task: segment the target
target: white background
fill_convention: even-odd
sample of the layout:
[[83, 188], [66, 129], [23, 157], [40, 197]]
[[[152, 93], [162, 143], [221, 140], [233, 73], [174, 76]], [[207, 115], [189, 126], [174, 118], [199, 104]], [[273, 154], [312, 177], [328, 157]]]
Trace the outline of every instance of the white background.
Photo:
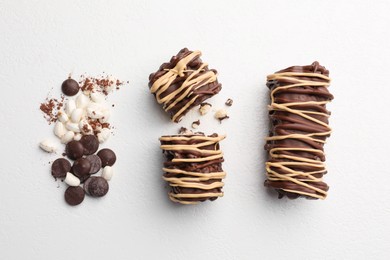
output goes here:
[[[343, 259], [390, 259], [390, 216], [389, 125], [390, 1], [281, 1], [119, 1], [2, 1], [0, 5], [0, 159], [0, 259]], [[225, 154], [224, 168], [227, 172], [224, 198], [194, 206], [178, 206], [168, 200], [161, 170], [163, 160], [158, 141], [160, 135], [176, 133], [180, 126], [187, 126], [198, 117], [196, 110], [179, 124], [171, 123], [148, 91], [148, 76], [184, 46], [203, 51], [202, 59], [218, 70], [223, 91], [211, 100], [215, 108], [222, 107], [228, 96], [235, 100], [229, 111], [231, 118], [220, 124], [209, 115], [201, 118], [201, 131], [229, 135], [221, 144]], [[309, 64], [316, 59], [330, 70], [332, 79], [331, 91], [336, 98], [328, 108], [332, 111], [331, 122], [334, 132], [326, 146], [328, 173], [324, 179], [330, 186], [329, 197], [323, 201], [277, 199], [277, 195], [263, 187], [265, 154], [263, 147], [268, 125], [267, 113], [268, 93], [265, 83], [266, 75], [288, 66]], [[51, 89], [54, 96], [60, 95], [59, 86], [71, 71], [76, 79], [81, 74], [98, 75], [104, 71], [130, 82], [130, 86], [123, 88], [110, 97], [109, 101], [116, 104], [111, 121], [116, 127], [115, 134], [105, 145], [116, 151], [118, 159], [108, 195], [100, 200], [88, 198], [78, 207], [69, 207], [63, 200], [64, 184], [58, 185], [51, 176], [49, 162], [58, 157], [42, 152], [37, 145], [44, 138], [54, 136], [38, 108]]]

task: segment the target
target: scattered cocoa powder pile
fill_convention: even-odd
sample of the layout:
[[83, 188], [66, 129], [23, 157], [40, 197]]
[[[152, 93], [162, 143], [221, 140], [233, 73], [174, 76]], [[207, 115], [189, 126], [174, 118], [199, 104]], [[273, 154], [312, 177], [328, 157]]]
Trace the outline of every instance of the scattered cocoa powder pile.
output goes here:
[[91, 77], [83, 76], [82, 75], [81, 80], [79, 83], [83, 92], [100, 92], [106, 95], [108, 95], [111, 91], [115, 89], [119, 90], [122, 85], [126, 83], [117, 79], [113, 79], [112, 80], [110, 76], [101, 76], [101, 78], [97, 78]]
[[50, 98], [46, 98], [44, 102], [40, 104], [40, 110], [44, 113], [44, 117], [46, 121], [50, 124], [57, 121], [57, 115], [59, 110], [63, 107], [64, 103], [64, 97], [65, 96], [61, 95], [61, 99], [57, 99], [53, 98], [49, 99]]
[[[85, 95], [89, 96], [89, 94], [95, 92], [99, 92], [107, 96], [111, 92], [115, 90], [119, 90], [122, 85], [129, 84], [129, 81], [122, 81], [114, 78], [110, 75], [108, 75], [103, 72], [103, 75], [95, 77], [82, 75], [79, 81], [80, 86]], [[49, 125], [57, 121], [58, 117], [58, 113], [63, 107], [65, 103], [65, 96], [61, 95], [60, 99], [52, 98], [46, 98], [44, 102], [40, 104], [40, 109], [43, 113], [45, 119]], [[88, 118], [94, 133], [96, 135], [104, 128], [110, 129], [114, 128], [108, 123], [100, 123], [99, 120]], [[87, 131], [87, 129], [85, 128], [82, 130]], [[112, 104], [112, 108], [116, 105]], [[68, 99], [66, 97], [66, 102]]]
[[89, 119], [88, 121], [89, 125], [92, 127], [95, 137], [99, 132], [100, 134], [101, 129], [105, 128], [110, 129], [111, 129], [111, 127], [109, 123], [100, 123], [98, 119]]

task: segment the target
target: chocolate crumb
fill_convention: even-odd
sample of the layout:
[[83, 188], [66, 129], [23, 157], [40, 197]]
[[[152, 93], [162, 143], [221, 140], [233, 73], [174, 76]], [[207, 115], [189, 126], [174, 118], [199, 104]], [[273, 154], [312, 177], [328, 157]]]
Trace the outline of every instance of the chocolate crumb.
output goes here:
[[229, 98], [228, 98], [226, 102], [225, 103], [226, 106], [232, 106], [233, 102], [233, 100]]
[[219, 120], [221, 124], [222, 120], [230, 118], [229, 117], [225, 109], [219, 109], [215, 114], [215, 118]]
[[88, 123], [92, 128], [94, 134], [96, 137], [98, 133], [100, 133], [103, 128], [111, 129], [115, 128], [108, 123], [100, 123], [98, 119], [90, 119], [89, 118]]
[[113, 80], [108, 75], [106, 76], [101, 76], [101, 78], [87, 77], [84, 76], [80, 82], [81, 90], [84, 92], [98, 92], [102, 93], [107, 96], [111, 91], [115, 89], [119, 90], [120, 88], [124, 83], [124, 82], [117, 79]]
[[88, 125], [86, 124], [84, 124], [82, 128], [82, 132], [86, 133], [87, 132], [89, 131]]
[[50, 124], [57, 121], [58, 111], [63, 107], [64, 97], [62, 94], [61, 99], [50, 98], [52, 99], [46, 98], [45, 102], [41, 103], [40, 106], [40, 110], [44, 113], [44, 117], [49, 124]]
[[230, 117], [226, 115], [225, 117], [219, 118], [218, 118], [221, 124], [222, 120], [227, 119]]
[[182, 127], [181, 127], [178, 132], [180, 135], [188, 134], [192, 134], [192, 131], [187, 129], [188, 128]]
[[200, 120], [199, 120], [192, 122], [192, 127], [193, 129], [197, 129], [198, 128], [200, 124]]
[[200, 104], [200, 107], [207, 105], [211, 107], [213, 106], [211, 104], [207, 102], [204, 102]]
[[208, 113], [212, 106], [210, 103], [204, 102], [202, 103], [201, 103], [199, 108], [199, 112], [202, 116]]

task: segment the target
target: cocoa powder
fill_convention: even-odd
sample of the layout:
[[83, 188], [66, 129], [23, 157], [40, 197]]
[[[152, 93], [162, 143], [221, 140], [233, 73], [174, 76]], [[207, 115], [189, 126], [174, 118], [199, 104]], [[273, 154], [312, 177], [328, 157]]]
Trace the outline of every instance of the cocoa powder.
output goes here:
[[96, 78], [92, 77], [82, 76], [82, 78], [80, 82], [79, 82], [82, 91], [91, 92], [100, 92], [104, 94], [104, 95], [108, 95], [111, 91], [115, 89], [119, 90], [120, 88], [124, 83], [124, 82], [117, 79], [115, 80], [112, 79], [108, 76], [103, 76], [100, 78]]
[[50, 124], [57, 121], [57, 119], [58, 111], [63, 107], [64, 103], [64, 97], [62, 94], [60, 99], [52, 98], [46, 98], [44, 102], [40, 104], [40, 110], [45, 114], [43, 115], [46, 121]]

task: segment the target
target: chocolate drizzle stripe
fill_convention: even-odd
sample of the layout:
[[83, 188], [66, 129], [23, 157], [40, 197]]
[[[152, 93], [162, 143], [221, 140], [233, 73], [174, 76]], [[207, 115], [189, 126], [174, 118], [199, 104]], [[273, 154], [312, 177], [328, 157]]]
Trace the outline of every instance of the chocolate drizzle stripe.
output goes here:
[[273, 152], [278, 151], [303, 151], [307, 152], [316, 153], [316, 154], [325, 156], [325, 154], [322, 150], [306, 148], [272, 148], [269, 153], [275, 157], [282, 157], [285, 155], [279, 155]]
[[[212, 143], [218, 142], [224, 139], [225, 139], [226, 136], [222, 135], [216, 136], [218, 137], [213, 137], [198, 135], [194, 135], [192, 136], [166, 136], [160, 137], [160, 140], [163, 141], [184, 141], [197, 140], [201, 141], [204, 140], [208, 140], [212, 141]], [[201, 144], [197, 146], [206, 145], [208, 144], [202, 143]], [[198, 145], [194, 145], [195, 147]]]
[[[181, 180], [191, 181], [195, 179], [191, 176], [198, 177], [199, 177], [198, 180], [204, 180], [219, 179], [223, 178], [226, 176], [226, 172], [222, 171], [223, 172], [216, 172], [208, 174], [202, 173], [202, 174], [191, 172], [186, 172], [185, 171], [181, 172], [181, 174], [185, 174], [191, 177], [181, 177], [180, 176]], [[163, 179], [165, 180], [169, 180], [172, 178], [177, 178], [175, 177], [165, 177], [164, 175]], [[165, 172], [170, 172], [171, 169]], [[168, 168], [163, 168], [164, 170], [164, 171]]]
[[[290, 134], [288, 135], [279, 136], [275, 136], [267, 137], [266, 140], [269, 141], [275, 140], [292, 139], [305, 139], [317, 142], [324, 143], [326, 142], [323, 140], [312, 138], [311, 136], [315, 134], [308, 135], [310, 134], [305, 135], [303, 134]], [[322, 134], [321, 135], [322, 135], [326, 136], [330, 134], [330, 132], [326, 132]], [[320, 135], [320, 134], [316, 134], [316, 135]]]
[[[163, 171], [170, 173], [177, 174], [187, 174], [185, 175], [200, 177], [199, 179], [203, 180], [216, 179], [223, 178], [227, 175], [226, 174], [224, 171], [220, 172], [204, 173], [193, 172], [185, 171], [177, 169], [163, 168]], [[182, 178], [182, 180], [194, 180], [191, 178]], [[170, 179], [166, 177], [162, 177], [167, 180], [168, 179]]]
[[[312, 194], [309, 196], [322, 199], [326, 198], [327, 192], [314, 186], [307, 183], [307, 179], [301, 178], [298, 179], [297, 176], [303, 176], [303, 177], [307, 176], [311, 179], [316, 182], [321, 182], [323, 178], [316, 178], [312, 176], [313, 172], [306, 172], [306, 173], [293, 170], [289, 168], [279, 164], [280, 163], [271, 163], [267, 162], [266, 165], [267, 175], [268, 179], [274, 181], [287, 180], [315, 191], [323, 195]], [[271, 167], [280, 168], [281, 168], [291, 173], [292, 174], [280, 174], [276, 171], [271, 170]], [[303, 194], [302, 191], [295, 190], [294, 193]], [[324, 173], [325, 169], [322, 171], [318, 171], [318, 173]], [[319, 166], [322, 167], [324, 166]], [[282, 189], [285, 190], [287, 189]]]
[[[278, 116], [283, 119], [284, 123], [279, 123], [275, 128], [279, 125], [278, 131], [274, 130], [274, 134], [266, 138], [267, 142], [272, 141], [279, 141], [289, 139], [293, 139], [303, 143], [306, 140], [322, 144], [318, 148], [296, 147], [285, 147], [281, 145], [272, 145], [277, 147], [269, 148], [269, 159], [266, 163], [267, 179], [272, 182], [284, 182], [288, 181], [303, 187], [303, 189], [293, 189], [280, 185], [279, 189], [292, 193], [298, 194], [314, 198], [324, 199], [327, 195], [327, 188], [322, 190], [322, 187], [313, 185], [312, 183], [322, 183], [322, 175], [326, 173], [325, 163], [318, 158], [325, 158], [322, 146], [325, 142], [325, 138], [330, 135], [332, 131], [327, 122], [319, 119], [323, 117], [328, 118], [329, 114], [324, 107], [331, 99], [325, 100], [301, 102], [279, 102], [282, 98], [277, 99], [275, 96], [279, 93], [285, 93], [290, 92], [302, 95], [306, 93], [319, 96], [328, 94], [317, 89], [315, 93], [309, 93], [311, 90], [306, 91], [306, 87], [314, 88], [319, 87], [323, 87], [327, 88], [330, 84], [330, 78], [324, 75], [318, 73], [294, 72], [281, 72], [267, 76], [268, 81], [277, 82], [271, 92], [271, 103], [269, 107], [269, 111], [278, 111], [292, 115], [286, 118], [281, 115]], [[291, 133], [291, 129], [298, 129], [299, 125], [303, 125], [308, 128], [311, 127], [316, 131], [305, 131], [308, 133]], [[312, 105], [316, 111], [297, 109], [300, 107], [307, 108]], [[313, 157], [306, 158], [303, 154], [309, 154]], [[282, 128], [285, 134], [276, 134], [282, 132]], [[309, 171], [303, 169], [310, 169]]]
[[[209, 141], [200, 144], [184, 145], [176, 146], [178, 145], [162, 145], [162, 148], [167, 149], [175, 149], [173, 150], [188, 149], [196, 150], [200, 152], [205, 152], [205, 150], [198, 149], [198, 147], [207, 146], [213, 144], [213, 141]], [[217, 152], [211, 150], [207, 152], [211, 152], [209, 153]]]
[[[198, 99], [199, 95], [197, 95], [189, 101], [172, 117], [172, 121], [175, 121], [179, 115], [183, 113], [185, 111]], [[168, 109], [164, 110], [167, 111], [168, 111]]]
[[180, 187], [195, 188], [209, 190], [209, 189], [220, 188], [224, 186], [224, 183], [222, 182], [215, 182], [211, 184], [207, 184], [207, 185], [195, 182], [185, 181], [179, 178], [171, 178], [170, 181], [171, 182], [170, 186], [173, 187]]
[[274, 158], [284, 158], [292, 160], [299, 160], [305, 162], [312, 163], [316, 163], [319, 161], [317, 160], [311, 159], [303, 157], [293, 156], [281, 154], [278, 154], [275, 152], [280, 151], [303, 151], [308, 152], [317, 153], [324, 156], [326, 155], [320, 150], [315, 149], [295, 148], [272, 148], [269, 152], [270, 155]]
[[[214, 72], [210, 71], [209, 71], [198, 77], [193, 80], [191, 80], [193, 77], [201, 72], [202, 69], [208, 65], [204, 63], [201, 67], [200, 69], [191, 71], [192, 73], [183, 83], [182, 87], [163, 98], [163, 102], [166, 100], [170, 101], [170, 99], [174, 98], [177, 94], [181, 93], [181, 91], [187, 87], [187, 88], [183, 93], [183, 94], [175, 99], [175, 101], [170, 104], [165, 110], [166, 111], [167, 111], [172, 108], [180, 101], [184, 99], [188, 96], [195, 90], [196, 90], [202, 86], [203, 85], [198, 85], [198, 86], [194, 88], [194, 85], [201, 83], [206, 84], [212, 82], [216, 80], [216, 76]], [[190, 72], [188, 69], [186, 72]]]
[[[295, 78], [291, 78], [295, 76], [300, 77], [317, 77], [325, 80], [330, 81], [330, 78], [327, 76], [317, 73], [311, 73], [293, 72], [281, 72], [273, 74], [267, 76], [267, 80], [282, 79], [291, 80], [291, 82], [296, 82], [301, 80]], [[283, 76], [287, 76], [288, 77], [283, 77]]]
[[179, 200], [172, 196], [171, 197], [171, 193], [169, 193], [169, 197], [171, 201], [178, 203], [185, 204], [185, 205], [198, 204], [198, 202], [189, 201]]
[[162, 144], [161, 149], [167, 150], [168, 149], [174, 151], [174, 150], [179, 151], [190, 149], [189, 150], [195, 151], [203, 155], [217, 154], [221, 154], [220, 153], [219, 151], [208, 150], [204, 150], [187, 146], [177, 146], [167, 145], [163, 145]]
[[223, 195], [223, 193], [211, 193], [193, 194], [188, 194], [182, 193], [178, 194], [170, 193], [170, 197], [171, 196], [175, 198], [192, 198], [197, 197], [195, 198], [200, 198], [217, 197], [215, 196], [222, 197]]
[[[177, 195], [179, 194], [175, 194], [171, 192], [169, 194], [169, 198], [173, 201], [179, 203], [189, 205], [197, 204], [200, 202], [196, 201], [189, 201], [178, 199]], [[223, 195], [223, 193], [217, 193], [219, 194], [212, 193], [212, 196], [215, 197], [222, 197]], [[202, 198], [206, 198], [211, 194], [204, 193], [204, 197], [203, 195]], [[185, 198], [183, 197], [182, 197], [180, 198]]]
[[[200, 67], [196, 70], [188, 70], [187, 65], [195, 58], [201, 55], [201, 51], [194, 51], [179, 61], [174, 68], [165, 71], [167, 72], [155, 81], [150, 89], [151, 93], [155, 94], [156, 99], [159, 104], [163, 104], [164, 111], [168, 111], [175, 107], [179, 102], [190, 96], [199, 88], [205, 85], [217, 81], [217, 76], [215, 72], [211, 70], [203, 73], [208, 65], [207, 63], [202, 63]], [[166, 93], [174, 81], [179, 77], [184, 77], [185, 72], [190, 74], [181, 85], [181, 86], [174, 91], [162, 97], [161, 96]], [[172, 116], [172, 121], [176, 121], [199, 97], [199, 95], [195, 95], [192, 99], [187, 102], [185, 106], [184, 106]]]
[[[187, 177], [163, 177], [164, 180], [168, 182], [188, 182], [193, 182], [194, 180], [201, 181], [205, 181], [214, 179], [218, 179], [225, 178], [226, 174], [224, 174], [222, 175], [210, 177], [203, 177], [197, 178], [189, 177], [185, 178]], [[223, 186], [223, 182], [217, 182], [220, 183], [222, 184], [221, 188]], [[176, 185], [172, 185], [170, 186], [174, 186]], [[217, 183], [216, 181], [215, 183]]]
[[[294, 113], [301, 116], [318, 124], [322, 125], [331, 130], [327, 123], [325, 123], [310, 116], [306, 114], [306, 111], [302, 112], [301, 111], [303, 110], [291, 109], [287, 106], [283, 104], [284, 105], [278, 104], [274, 104], [271, 106], [271, 110], [282, 110], [287, 111], [291, 113]], [[319, 115], [327, 116], [326, 115], [325, 113], [318, 112]]]
[[199, 162], [215, 160], [216, 159], [221, 158], [223, 157], [223, 153], [221, 152], [220, 151], [218, 155], [211, 156], [200, 158], [187, 158], [177, 159], [173, 159], [172, 162]]

